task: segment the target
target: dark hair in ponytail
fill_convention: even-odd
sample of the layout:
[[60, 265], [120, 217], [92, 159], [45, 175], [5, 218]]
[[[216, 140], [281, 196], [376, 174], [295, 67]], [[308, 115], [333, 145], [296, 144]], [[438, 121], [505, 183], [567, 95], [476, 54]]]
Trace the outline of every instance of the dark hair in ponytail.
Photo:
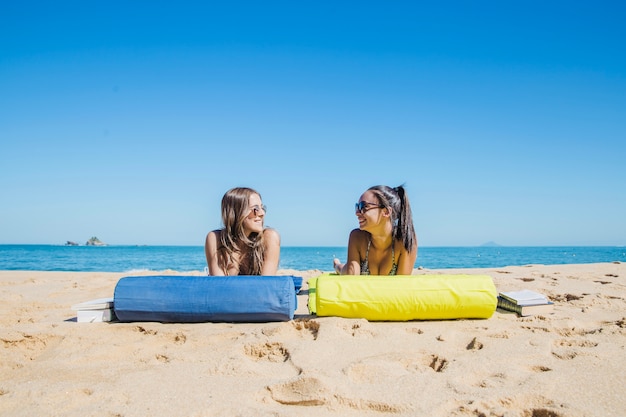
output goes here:
[[411, 252], [416, 244], [416, 236], [413, 223], [411, 207], [403, 185], [394, 188], [383, 185], [379, 185], [368, 188], [368, 190], [373, 192], [379, 200], [380, 204], [391, 211], [391, 219], [393, 226], [392, 235], [394, 239], [401, 241], [408, 252]]

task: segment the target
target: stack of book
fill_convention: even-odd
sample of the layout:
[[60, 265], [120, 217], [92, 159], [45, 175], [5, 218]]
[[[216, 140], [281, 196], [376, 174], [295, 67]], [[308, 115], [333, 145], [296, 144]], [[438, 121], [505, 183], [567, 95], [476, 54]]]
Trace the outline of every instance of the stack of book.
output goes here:
[[72, 309], [77, 311], [77, 322], [107, 322], [115, 320], [115, 314], [113, 308], [114, 302], [114, 298], [101, 298], [74, 305], [73, 304]]
[[546, 296], [540, 293], [530, 290], [523, 290], [517, 291], [499, 292], [497, 307], [506, 310], [515, 312], [521, 316], [526, 316], [544, 314], [548, 314], [553, 312], [554, 303], [548, 300]]

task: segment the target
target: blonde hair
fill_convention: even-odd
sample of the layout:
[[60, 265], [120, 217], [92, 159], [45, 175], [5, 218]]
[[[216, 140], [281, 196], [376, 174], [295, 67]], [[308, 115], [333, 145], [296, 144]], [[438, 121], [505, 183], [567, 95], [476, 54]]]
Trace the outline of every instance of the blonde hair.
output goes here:
[[[261, 275], [264, 257], [263, 233], [253, 233], [246, 235], [244, 231], [243, 224], [250, 211], [249, 202], [250, 196], [255, 194], [260, 197], [259, 193], [253, 189], [245, 187], [236, 187], [226, 192], [222, 198], [221, 207], [222, 220], [224, 227], [220, 234], [220, 245], [218, 249], [218, 265], [227, 273], [229, 265], [239, 264], [239, 275]], [[234, 257], [234, 253], [246, 254], [245, 258], [240, 257], [238, 263]], [[246, 247], [250, 248], [249, 252], [242, 251]]]

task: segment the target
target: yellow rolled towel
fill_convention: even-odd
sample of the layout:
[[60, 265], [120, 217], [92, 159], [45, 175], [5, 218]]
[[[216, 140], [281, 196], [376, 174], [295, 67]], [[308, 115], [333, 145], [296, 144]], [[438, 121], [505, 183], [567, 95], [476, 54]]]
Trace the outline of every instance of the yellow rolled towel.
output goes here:
[[461, 274], [439, 275], [377, 276], [341, 276], [334, 274], [325, 274], [309, 280], [309, 311], [318, 316], [334, 316], [350, 318], [364, 318], [371, 321], [392, 321], [490, 318], [497, 308], [497, 291], [491, 277], [486, 275], [465, 275]]

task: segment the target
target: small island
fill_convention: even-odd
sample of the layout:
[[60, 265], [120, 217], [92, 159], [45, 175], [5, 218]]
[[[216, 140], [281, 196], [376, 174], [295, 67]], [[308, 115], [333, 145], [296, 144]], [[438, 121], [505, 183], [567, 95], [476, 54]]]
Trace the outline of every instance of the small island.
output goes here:
[[96, 236], [92, 237], [87, 241], [85, 245], [88, 246], [107, 246], [107, 244], [101, 241], [96, 237], [94, 237]]
[[481, 245], [481, 247], [501, 247], [503, 246], [493, 241], [489, 241]]

